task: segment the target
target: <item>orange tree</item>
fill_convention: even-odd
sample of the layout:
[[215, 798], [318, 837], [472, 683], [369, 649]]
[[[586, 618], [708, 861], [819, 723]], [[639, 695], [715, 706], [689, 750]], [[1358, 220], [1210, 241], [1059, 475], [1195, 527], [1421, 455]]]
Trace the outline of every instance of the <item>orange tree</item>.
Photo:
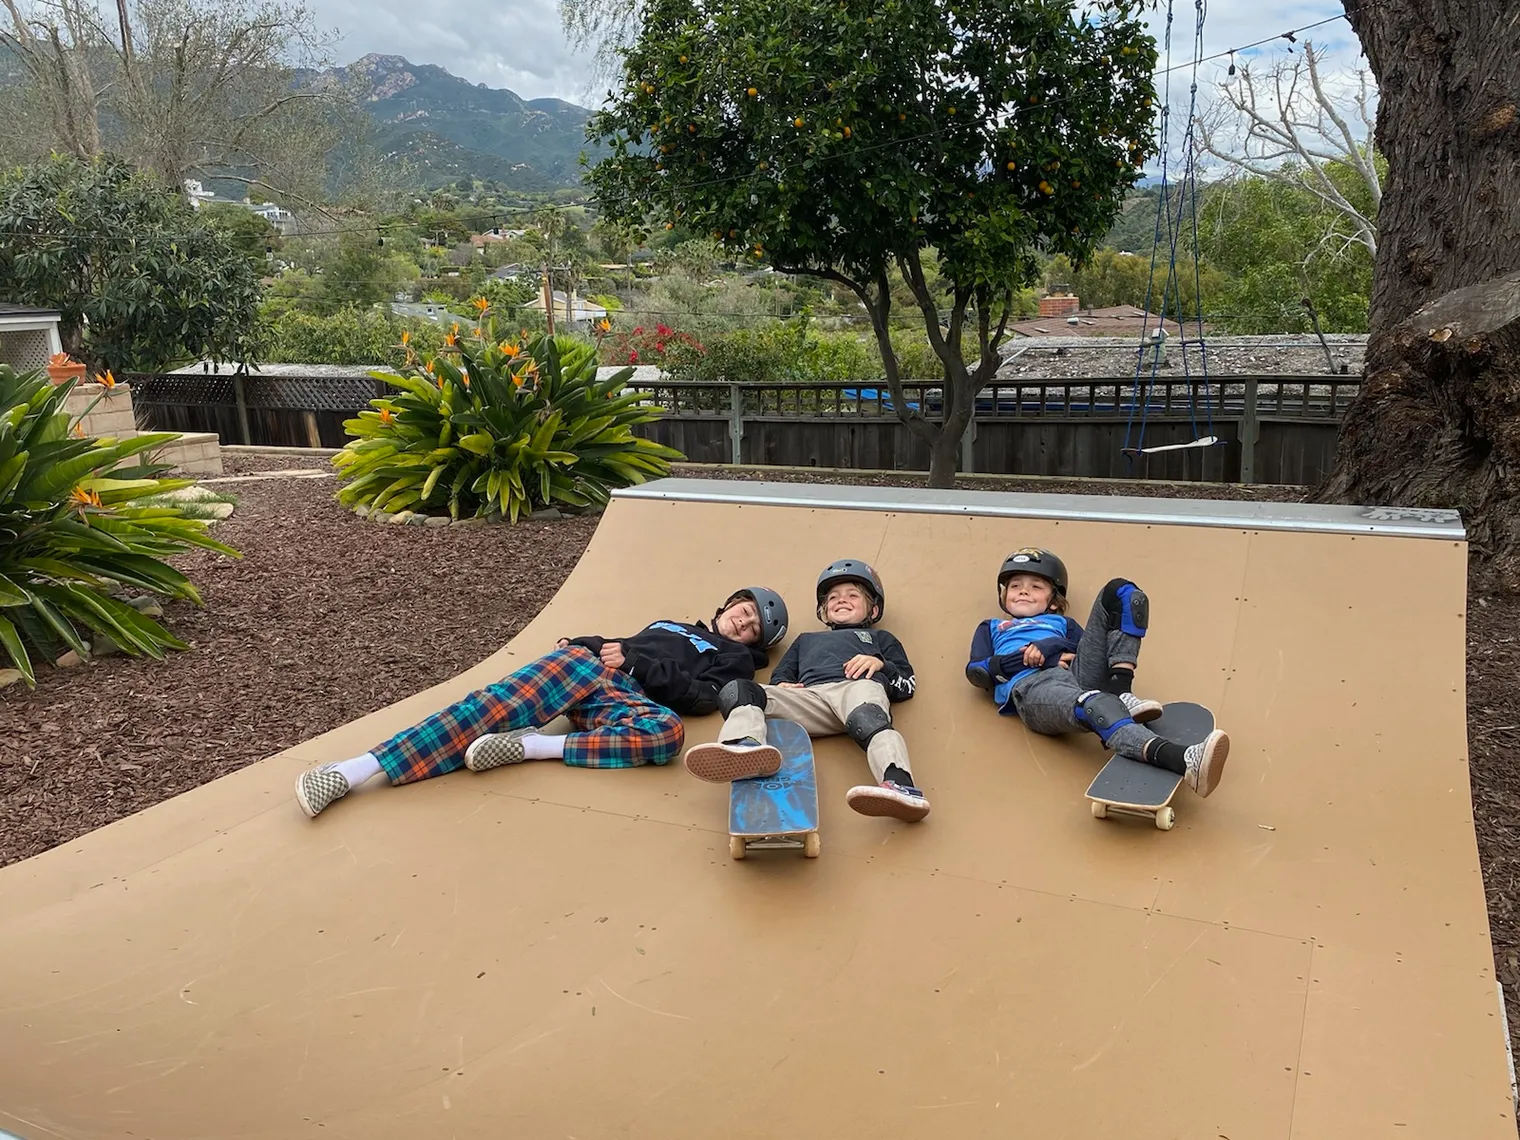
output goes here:
[[[623, 225], [680, 225], [784, 271], [827, 278], [850, 288], [869, 313], [897, 413], [931, 448], [930, 486], [950, 486], [976, 392], [994, 376], [1015, 290], [1034, 279], [1036, 251], [1060, 252], [1080, 265], [1108, 229], [1149, 156], [1156, 50], [1140, 19], [1148, 0], [1100, 0], [1078, 13], [1064, 0], [647, 0], [640, 37], [623, 55], [621, 82], [587, 130], [609, 153], [589, 174], [604, 215]], [[944, 369], [943, 403], [935, 416], [907, 406], [890, 337], [892, 274], [902, 276]], [[938, 257], [939, 289], [931, 288], [925, 262]], [[963, 332], [974, 348], [975, 364], [963, 356]]]

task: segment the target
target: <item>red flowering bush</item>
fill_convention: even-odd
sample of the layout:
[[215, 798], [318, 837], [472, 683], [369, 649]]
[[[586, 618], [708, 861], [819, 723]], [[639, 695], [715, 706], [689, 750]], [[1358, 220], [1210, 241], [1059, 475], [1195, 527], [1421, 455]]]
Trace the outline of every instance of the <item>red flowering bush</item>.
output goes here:
[[640, 325], [627, 332], [617, 332], [604, 337], [600, 344], [601, 362], [606, 365], [622, 366], [654, 365], [664, 370], [689, 365], [704, 355], [707, 349], [689, 333], [681, 332], [661, 323], [650, 329]]

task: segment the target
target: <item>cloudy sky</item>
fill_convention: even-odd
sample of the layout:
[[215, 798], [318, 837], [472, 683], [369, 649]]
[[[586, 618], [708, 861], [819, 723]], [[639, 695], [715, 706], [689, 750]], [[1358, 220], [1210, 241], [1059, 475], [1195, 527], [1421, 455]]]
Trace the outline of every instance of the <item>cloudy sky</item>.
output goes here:
[[[585, 105], [594, 103], [607, 84], [596, 84], [587, 58], [570, 49], [561, 28], [556, 0], [505, 0], [492, 4], [467, 3], [462, 0], [435, 0], [428, 6], [409, 0], [309, 0], [320, 24], [338, 30], [342, 38], [335, 55], [345, 63], [371, 52], [402, 55], [415, 63], [434, 63], [471, 81], [511, 89], [525, 98], [556, 97]], [[1272, 37], [1342, 12], [1340, 0], [1214, 0], [1206, 5], [1205, 54], [1211, 54]], [[1337, 66], [1354, 67], [1358, 53], [1355, 37], [1342, 19], [1301, 36], [1332, 52]], [[1174, 0], [1173, 65], [1188, 62], [1192, 55], [1195, 7], [1186, 0]], [[1287, 41], [1279, 39], [1248, 54], [1269, 58], [1286, 55]], [[1188, 83], [1185, 72], [1172, 73], [1174, 101], [1179, 84], [1185, 98]], [[1164, 31], [1164, 14], [1154, 20], [1158, 40]], [[1221, 73], [1228, 60], [1212, 66]]]

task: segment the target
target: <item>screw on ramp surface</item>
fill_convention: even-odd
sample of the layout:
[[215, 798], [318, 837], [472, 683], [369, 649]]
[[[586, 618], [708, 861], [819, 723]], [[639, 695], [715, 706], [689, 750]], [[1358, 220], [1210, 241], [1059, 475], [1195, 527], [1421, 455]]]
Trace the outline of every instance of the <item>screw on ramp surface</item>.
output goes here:
[[[27, 1137], [581, 1137], [1101, 1137], [1514, 1137], [1515, 1131], [1466, 769], [1463, 622], [1466, 550], [1460, 529], [1443, 517], [1363, 519], [1301, 507], [1293, 525], [1217, 502], [1178, 522], [1171, 502], [914, 492], [667, 480], [616, 498], [556, 600], [507, 648], [450, 682], [0, 873], [0, 1125]], [[843, 736], [816, 745], [826, 859], [728, 858], [725, 789], [668, 768], [596, 773], [543, 762], [358, 793], [308, 821], [289, 795], [295, 773], [319, 761], [352, 755], [572, 634], [631, 632], [655, 617], [706, 617], [732, 587], [759, 581], [782, 589], [804, 631], [817, 568], [842, 555], [870, 558], [889, 587], [886, 627], [903, 639], [919, 675], [917, 696], [894, 710], [935, 813], [917, 827], [851, 814], [843, 793], [868, 777], [861, 752]], [[1145, 584], [1154, 615], [1139, 671], [1144, 695], [1207, 704], [1234, 741], [1226, 779], [1207, 802], [1179, 793], [1175, 831], [1094, 822], [1082, 793], [1104, 758], [1094, 738], [1036, 739], [961, 677], [972, 628], [991, 615], [995, 567], [1022, 544], [1057, 548], [1073, 569], [1073, 615], [1116, 573]], [[716, 717], [689, 723], [688, 742], [713, 739]], [[1410, 582], [1424, 600], [1417, 632], [1408, 626]]]

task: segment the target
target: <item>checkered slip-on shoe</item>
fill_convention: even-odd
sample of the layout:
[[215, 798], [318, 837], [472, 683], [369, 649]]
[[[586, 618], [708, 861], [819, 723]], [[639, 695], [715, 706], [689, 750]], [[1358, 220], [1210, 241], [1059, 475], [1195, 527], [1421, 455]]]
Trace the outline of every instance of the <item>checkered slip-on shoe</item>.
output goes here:
[[1131, 692], [1119, 693], [1119, 698], [1126, 708], [1132, 720], [1138, 724], [1145, 724], [1161, 716], [1165, 708], [1160, 702], [1147, 698], [1140, 698]]
[[303, 811], [310, 817], [314, 817], [334, 802], [347, 794], [351, 789], [348, 780], [331, 765], [324, 765], [303, 772], [297, 780], [295, 788], [296, 797]]
[[521, 742], [522, 738], [538, 731], [537, 727], [528, 727], [503, 733], [487, 734], [476, 738], [466, 749], [465, 766], [474, 772], [481, 772], [505, 765], [519, 763], [525, 760], [525, 751]]

